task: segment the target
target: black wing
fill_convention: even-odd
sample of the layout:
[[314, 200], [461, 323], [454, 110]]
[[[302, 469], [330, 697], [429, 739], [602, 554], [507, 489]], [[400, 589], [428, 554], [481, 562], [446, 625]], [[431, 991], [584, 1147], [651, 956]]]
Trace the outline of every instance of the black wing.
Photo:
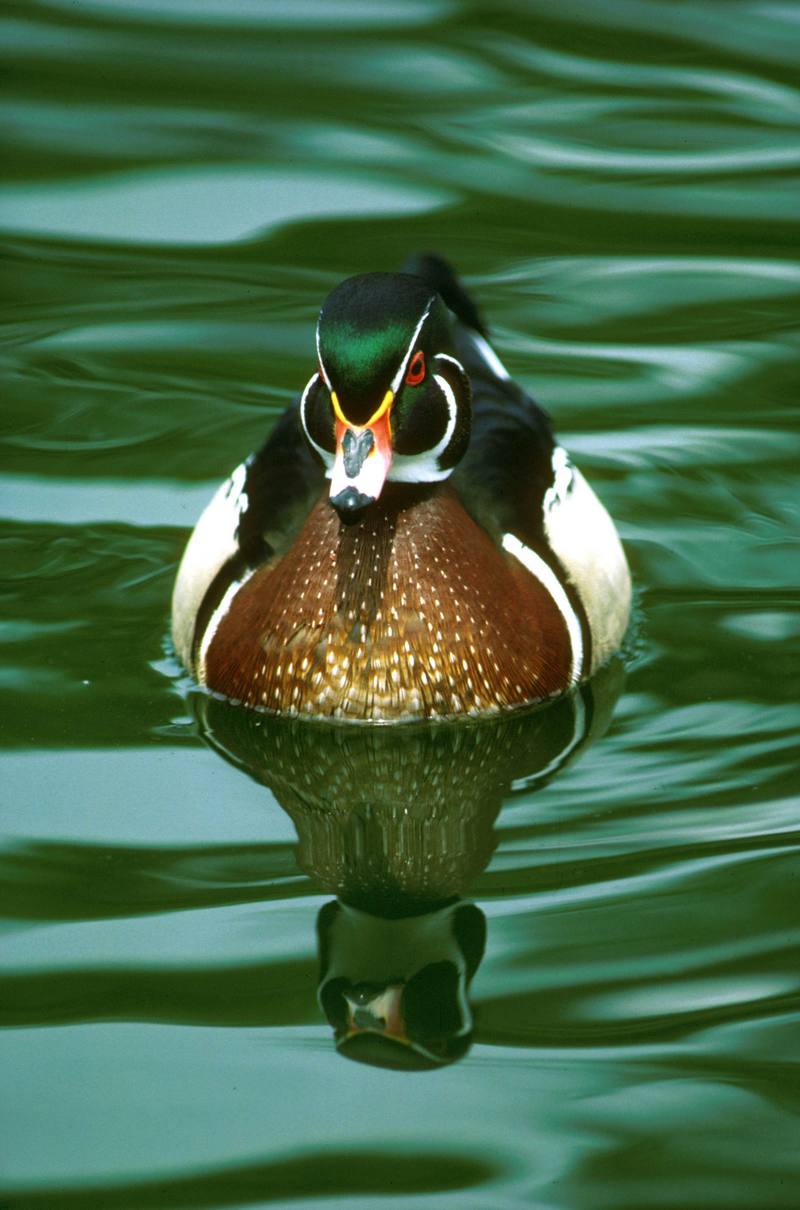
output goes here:
[[277, 420], [264, 444], [248, 461], [244, 489], [248, 501], [240, 516], [237, 537], [240, 552], [246, 564], [252, 567], [275, 555], [283, 554], [291, 544], [323, 487], [324, 475], [322, 466], [309, 449], [302, 428], [298, 397]]

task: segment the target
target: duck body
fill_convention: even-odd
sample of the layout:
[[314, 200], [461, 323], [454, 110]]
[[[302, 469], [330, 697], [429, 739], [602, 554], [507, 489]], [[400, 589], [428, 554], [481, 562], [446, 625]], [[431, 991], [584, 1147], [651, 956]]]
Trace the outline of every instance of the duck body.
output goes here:
[[384, 723], [491, 713], [551, 698], [583, 681], [618, 649], [628, 624], [631, 589], [624, 553], [608, 513], [553, 436], [546, 413], [511, 380], [489, 345], [477, 310], [443, 261], [420, 256], [401, 274], [370, 274], [343, 282], [323, 305], [317, 335], [319, 366], [300, 399], [282, 415], [262, 448], [235, 471], [205, 510], [183, 555], [173, 597], [172, 634], [178, 656], [201, 684], [237, 702], [281, 714]]

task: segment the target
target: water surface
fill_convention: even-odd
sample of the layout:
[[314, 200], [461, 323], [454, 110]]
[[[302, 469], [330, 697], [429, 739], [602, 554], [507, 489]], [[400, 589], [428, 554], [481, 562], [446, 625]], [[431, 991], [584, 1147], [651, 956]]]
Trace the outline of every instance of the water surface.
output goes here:
[[[800, 21], [792, 4], [567, 0], [524, 3], [190, 0], [10, 2], [4, 6], [6, 168], [0, 198], [6, 277], [2, 363], [3, 730], [2, 1157], [4, 1204], [22, 1208], [299, 1205], [642, 1210], [773, 1210], [797, 1205], [798, 1022], [797, 897], [798, 477], [797, 372]], [[186, 534], [215, 485], [254, 446], [313, 369], [313, 322], [322, 297], [343, 275], [397, 266], [409, 250], [431, 247], [452, 258], [483, 305], [503, 360], [551, 411], [559, 433], [618, 521], [636, 581], [637, 620], [623, 667], [534, 732], [418, 748], [403, 764], [405, 803], [436, 779], [437, 805], [405, 820], [389, 790], [402, 749], [282, 749], [223, 708], [211, 715], [187, 690], [165, 646], [170, 588]], [[385, 836], [428, 881], [402, 884], [421, 910], [455, 894], [485, 917], [485, 951], [471, 979], [472, 1045], [458, 1062], [413, 1074], [345, 1061], [317, 1001], [317, 919], [342, 886], [373, 909], [370, 856]], [[385, 779], [383, 803], [355, 837], [310, 811], [328, 780], [364, 814], [363, 771]], [[319, 780], [301, 806], [291, 790], [300, 757]]]

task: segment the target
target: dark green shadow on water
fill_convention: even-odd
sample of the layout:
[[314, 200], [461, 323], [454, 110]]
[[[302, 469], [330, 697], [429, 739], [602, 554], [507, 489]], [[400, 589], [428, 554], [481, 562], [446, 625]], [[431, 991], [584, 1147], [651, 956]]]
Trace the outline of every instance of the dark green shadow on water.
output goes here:
[[0, 1202], [0, 1210], [125, 1210], [191, 1208], [271, 1203], [314, 1198], [385, 1196], [388, 1190], [393, 1196], [440, 1193], [478, 1187], [497, 1177], [502, 1168], [485, 1160], [439, 1152], [410, 1154], [395, 1150], [369, 1151], [352, 1149], [345, 1152], [313, 1152], [281, 1160], [265, 1160], [239, 1166], [229, 1165], [203, 1173], [103, 1185], [55, 1188], [7, 1194]]

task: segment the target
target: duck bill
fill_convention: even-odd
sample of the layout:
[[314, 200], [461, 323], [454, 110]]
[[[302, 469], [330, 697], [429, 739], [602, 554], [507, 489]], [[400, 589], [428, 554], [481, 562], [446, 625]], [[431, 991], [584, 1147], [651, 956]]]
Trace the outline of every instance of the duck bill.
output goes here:
[[330, 501], [344, 519], [349, 515], [356, 516], [378, 499], [382, 491], [392, 463], [392, 445], [389, 409], [363, 427], [352, 425], [336, 418], [336, 454], [331, 476]]
[[405, 987], [401, 984], [394, 984], [387, 987], [366, 1003], [354, 1002], [345, 994], [348, 1006], [347, 1026], [344, 1037], [348, 1040], [363, 1033], [375, 1033], [409, 1045], [402, 1009], [402, 996]]

